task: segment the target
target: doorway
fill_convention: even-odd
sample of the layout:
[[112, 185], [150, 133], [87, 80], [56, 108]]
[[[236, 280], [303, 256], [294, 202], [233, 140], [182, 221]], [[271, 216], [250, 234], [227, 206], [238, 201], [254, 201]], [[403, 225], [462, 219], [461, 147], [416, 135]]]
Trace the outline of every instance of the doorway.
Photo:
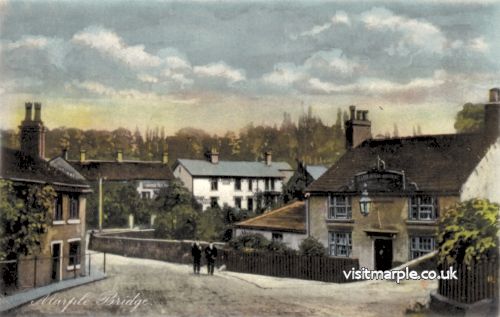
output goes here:
[[61, 259], [62, 243], [58, 242], [53, 242], [52, 245], [52, 277], [51, 275], [52, 281], [60, 281], [61, 279], [62, 263]]
[[375, 265], [375, 270], [388, 270], [392, 268], [393, 253], [392, 240], [390, 239], [374, 239]]

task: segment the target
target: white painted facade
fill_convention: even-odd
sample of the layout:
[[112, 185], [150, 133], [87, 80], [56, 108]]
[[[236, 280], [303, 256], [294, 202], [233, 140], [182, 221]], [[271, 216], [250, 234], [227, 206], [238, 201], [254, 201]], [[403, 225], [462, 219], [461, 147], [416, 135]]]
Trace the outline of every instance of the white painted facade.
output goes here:
[[299, 250], [299, 247], [303, 240], [307, 238], [307, 234], [303, 234], [287, 232], [279, 231], [278, 230], [274, 231], [262, 230], [246, 229], [236, 228], [234, 233], [235, 237], [247, 234], [260, 234], [270, 241], [274, 240], [273, 239], [273, 233], [281, 234], [283, 238], [282, 242], [288, 247], [295, 250]]
[[479, 198], [488, 199], [492, 202], [500, 203], [500, 139], [497, 139], [497, 142], [491, 145], [487, 153], [476, 167], [462, 187], [460, 199], [463, 201], [474, 198]]
[[137, 182], [137, 191], [142, 198], [146, 198], [151, 199], [155, 198], [158, 193], [160, 189], [168, 186], [168, 182], [166, 181], [148, 180], [141, 180]]
[[[237, 177], [193, 177], [182, 165], [178, 165], [173, 172], [175, 177], [180, 179], [197, 200], [202, 205], [204, 210], [210, 207], [212, 198], [216, 198], [220, 207], [228, 206], [231, 207], [236, 207], [236, 198], [241, 198], [241, 209], [248, 209], [249, 199], [253, 200], [253, 210], [257, 207], [255, 196], [258, 192], [281, 192], [283, 187], [283, 179], [277, 178], [259, 178]], [[211, 190], [211, 181], [217, 179], [217, 190]], [[236, 178], [240, 179], [241, 183], [240, 191], [236, 189]], [[253, 183], [250, 190], [249, 183]], [[266, 181], [269, 183], [266, 189]], [[273, 189], [272, 182], [275, 184]]]

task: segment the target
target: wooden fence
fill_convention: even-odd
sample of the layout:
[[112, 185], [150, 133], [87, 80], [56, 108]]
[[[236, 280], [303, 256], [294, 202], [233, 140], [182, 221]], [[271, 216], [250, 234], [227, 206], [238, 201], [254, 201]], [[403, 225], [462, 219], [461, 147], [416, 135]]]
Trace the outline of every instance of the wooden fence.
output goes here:
[[[469, 267], [464, 264], [458, 265], [454, 265], [453, 268], [457, 270], [457, 280], [439, 280], [439, 286], [438, 290], [439, 294], [455, 301], [468, 304], [476, 302], [485, 299], [495, 299], [498, 295], [498, 276], [499, 262], [497, 257], [484, 261], [472, 263]], [[448, 266], [444, 266], [445, 271]]]
[[319, 257], [315, 257], [287, 254], [257, 253], [245, 253], [230, 251], [225, 251], [223, 260], [227, 270], [236, 272], [265, 275], [279, 277], [284, 277], [340, 283], [350, 282], [353, 280], [346, 280], [343, 271], [350, 271], [352, 268], [359, 269], [359, 263], [357, 259], [343, 258]]

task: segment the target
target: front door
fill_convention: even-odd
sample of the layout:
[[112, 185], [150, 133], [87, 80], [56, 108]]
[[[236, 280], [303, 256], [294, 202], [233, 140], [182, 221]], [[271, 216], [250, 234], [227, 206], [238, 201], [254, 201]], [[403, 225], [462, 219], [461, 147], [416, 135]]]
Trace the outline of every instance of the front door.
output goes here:
[[61, 244], [59, 243], [56, 243], [52, 244], [52, 281], [59, 281], [60, 279], [61, 265]]
[[375, 239], [374, 243], [375, 259], [375, 270], [387, 270], [391, 269], [392, 265], [393, 254], [392, 245], [392, 240], [388, 239]]

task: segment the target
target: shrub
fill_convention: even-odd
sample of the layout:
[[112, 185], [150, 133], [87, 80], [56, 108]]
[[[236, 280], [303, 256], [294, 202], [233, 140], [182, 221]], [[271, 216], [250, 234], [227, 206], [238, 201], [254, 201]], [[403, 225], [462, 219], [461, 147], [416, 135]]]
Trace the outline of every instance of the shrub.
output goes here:
[[299, 251], [301, 255], [312, 256], [326, 256], [327, 252], [326, 253], [326, 249], [320, 241], [313, 237], [309, 237], [305, 239], [304, 239], [300, 245], [299, 247]]
[[459, 203], [449, 209], [440, 217], [439, 224], [438, 244], [439, 260], [441, 264], [445, 262], [449, 264], [457, 263], [460, 264], [464, 262], [469, 265], [473, 260], [480, 260], [489, 257], [492, 253], [496, 251], [498, 243], [497, 236], [497, 220], [499, 209], [499, 205], [482, 199], [474, 199]]
[[249, 249], [260, 250], [267, 249], [267, 248], [271, 242], [264, 237], [263, 235], [259, 234], [245, 234], [234, 238], [229, 242], [229, 246], [234, 249], [237, 250]]

